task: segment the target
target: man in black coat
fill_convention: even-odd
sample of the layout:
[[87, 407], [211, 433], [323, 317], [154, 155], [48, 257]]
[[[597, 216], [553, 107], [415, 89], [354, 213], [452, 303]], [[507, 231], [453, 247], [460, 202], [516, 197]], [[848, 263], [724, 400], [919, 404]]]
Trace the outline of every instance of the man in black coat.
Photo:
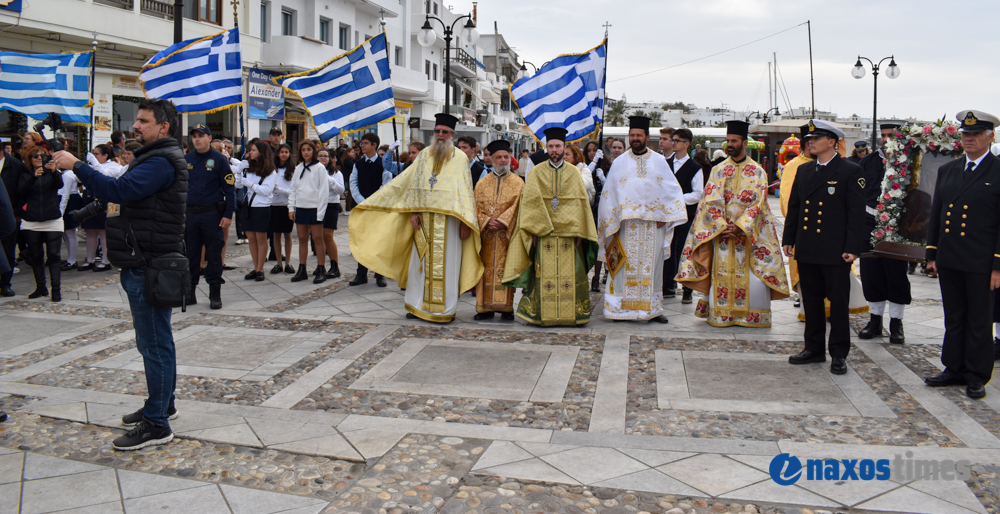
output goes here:
[[927, 269], [938, 272], [945, 318], [945, 332], [941, 358], [946, 370], [924, 380], [930, 386], [966, 385], [968, 398], [980, 399], [986, 396], [984, 385], [990, 381], [994, 365], [991, 324], [994, 297], [991, 291], [1000, 287], [1000, 160], [988, 151], [994, 139], [994, 128], [1000, 121], [994, 116], [975, 110], [958, 112], [957, 119], [961, 122], [962, 144], [967, 156], [939, 167], [931, 213], [926, 249]]
[[805, 350], [788, 358], [791, 365], [826, 361], [824, 343], [826, 327], [824, 297], [830, 300], [830, 324], [829, 351], [832, 359], [831, 373], [846, 374], [846, 360], [850, 347], [849, 300], [851, 264], [861, 252], [867, 232], [864, 227], [864, 180], [861, 168], [841, 157], [836, 150], [837, 141], [845, 134], [833, 125], [820, 120], [810, 120], [806, 136], [808, 148], [816, 160], [800, 165], [791, 190], [782, 241], [784, 255], [794, 256], [798, 263], [805, 321]]
[[[890, 334], [889, 342], [895, 344], [905, 344], [905, 339], [902, 320], [905, 306], [911, 303], [911, 294], [910, 285], [907, 275], [908, 266], [905, 261], [880, 257], [866, 257], [860, 259], [859, 263], [864, 296], [869, 305], [870, 321], [858, 334], [859, 339], [871, 339], [882, 335], [884, 313], [888, 310]], [[872, 251], [871, 234], [876, 228], [877, 205], [882, 202], [882, 183], [885, 173], [885, 151], [881, 148], [876, 152], [868, 155], [859, 162], [864, 172], [866, 209], [865, 223], [868, 236], [865, 241], [865, 252]], [[880, 127], [883, 147], [887, 142], [888, 137], [906, 123], [902, 121], [888, 120], [880, 123]]]
[[[0, 181], [6, 192], [15, 214], [19, 205], [18, 182], [22, 173], [28, 173], [27, 169], [21, 161], [8, 153], [0, 153]], [[11, 282], [13, 274], [12, 269], [15, 264], [15, 252], [18, 232], [15, 225], [15, 230], [7, 234], [0, 236], [0, 241], [6, 261], [9, 265], [4, 271], [0, 272], [0, 297], [11, 297], [15, 295], [11, 287]]]

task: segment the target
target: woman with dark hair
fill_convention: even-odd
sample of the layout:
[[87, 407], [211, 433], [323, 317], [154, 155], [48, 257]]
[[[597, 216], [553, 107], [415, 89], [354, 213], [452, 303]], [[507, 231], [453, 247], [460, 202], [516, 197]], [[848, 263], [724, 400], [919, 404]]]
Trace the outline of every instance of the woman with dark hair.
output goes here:
[[277, 178], [274, 165], [274, 158], [268, 141], [259, 140], [250, 146], [246, 154], [245, 167], [246, 171], [241, 178], [241, 185], [247, 189], [249, 212], [245, 218], [244, 225], [249, 241], [249, 248], [255, 269], [244, 276], [248, 280], [264, 281], [263, 269], [268, 251], [266, 235], [270, 218], [270, 201]]
[[707, 150], [702, 149], [696, 151], [693, 158], [695, 162], [702, 166], [703, 172], [703, 178], [706, 184], [712, 168], [713, 166], [708, 159], [708, 154]]
[[43, 165], [43, 160], [49, 153], [44, 147], [36, 145], [22, 150], [21, 156], [29, 172], [22, 172], [18, 182], [18, 194], [23, 205], [19, 207], [22, 220], [20, 229], [25, 239], [36, 285], [36, 290], [27, 297], [33, 299], [50, 295], [46, 285], [45, 268], [49, 269], [52, 287], [51, 298], [53, 302], [61, 301], [60, 281], [61, 263], [60, 251], [64, 227], [60, 210], [59, 191], [63, 184], [63, 179], [53, 160]]
[[[270, 271], [271, 274], [277, 274], [283, 271], [290, 274], [295, 272], [290, 263], [290, 256], [294, 223], [289, 217], [288, 197], [292, 176], [295, 171], [295, 162], [291, 148], [288, 144], [282, 144], [278, 147], [275, 159], [275, 166], [277, 177], [271, 200], [271, 209], [268, 238], [273, 242], [274, 253], [277, 263]], [[284, 242], [284, 254], [282, 250], [282, 238]]]
[[[589, 140], [584, 144], [583, 149], [584, 159], [588, 164], [595, 189], [595, 197], [591, 205], [594, 217], [594, 221], [598, 219], [598, 210], [603, 189], [603, 179], [610, 168], [610, 162], [605, 159], [597, 141]], [[594, 272], [594, 276], [591, 283], [591, 292], [600, 292], [600, 279], [602, 264], [600, 260], [595, 262]]]
[[334, 234], [337, 228], [340, 206], [340, 199], [345, 190], [345, 185], [343, 176], [336, 164], [330, 157], [330, 150], [321, 148], [318, 152], [318, 161], [327, 169], [329, 176], [329, 191], [325, 216], [323, 222], [323, 238], [327, 254], [330, 260], [330, 266], [325, 278], [331, 279], [340, 278], [338, 249], [334, 238]]
[[299, 265], [298, 270], [291, 280], [295, 282], [307, 279], [308, 275], [306, 266], [309, 247], [309, 238], [311, 234], [319, 264], [313, 273], [314, 277], [313, 284], [319, 284], [326, 280], [325, 256], [326, 252], [323, 234], [323, 222], [325, 217], [330, 187], [328, 170], [318, 162], [316, 145], [312, 141], [304, 140], [299, 147], [299, 163], [295, 169], [290, 188], [288, 202], [289, 218], [295, 221], [299, 243]]
[[[353, 147], [346, 147], [341, 155], [340, 162], [340, 170], [348, 170], [348, 175], [353, 170], [355, 161], [357, 154], [357, 150]], [[350, 192], [348, 191], [345, 197], [346, 203], [345, 210], [349, 211], [356, 204]]]
[[[105, 226], [107, 217], [105, 211], [80, 222], [86, 233], [86, 246], [87, 250], [86, 263], [78, 267], [79, 271], [92, 270], [96, 272], [108, 271], [112, 269], [108, 256]], [[103, 144], [95, 147], [87, 156], [88, 163], [103, 175], [114, 178], [120, 177], [124, 169], [114, 161], [114, 152], [109, 145]], [[89, 191], [83, 190], [85, 204], [97, 200]], [[99, 239], [102, 250], [102, 258], [100, 263], [95, 263]]]

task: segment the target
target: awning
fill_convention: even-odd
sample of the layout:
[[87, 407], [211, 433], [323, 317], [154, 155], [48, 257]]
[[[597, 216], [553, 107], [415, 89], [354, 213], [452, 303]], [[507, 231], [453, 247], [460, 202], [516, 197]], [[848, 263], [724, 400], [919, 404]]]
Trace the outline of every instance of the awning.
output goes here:
[[500, 103], [501, 99], [500, 95], [490, 89], [482, 89], [482, 100], [488, 103]]

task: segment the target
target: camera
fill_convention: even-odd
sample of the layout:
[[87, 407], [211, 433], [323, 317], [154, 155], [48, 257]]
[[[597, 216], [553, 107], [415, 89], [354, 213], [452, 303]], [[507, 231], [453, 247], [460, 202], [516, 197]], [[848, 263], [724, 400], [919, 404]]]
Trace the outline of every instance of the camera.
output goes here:
[[[60, 114], [55, 113], [50, 113], [44, 120], [37, 123], [31, 128], [42, 137], [44, 143], [50, 148], [53, 153], [65, 150], [64, 146], [55, 137], [56, 133], [63, 131], [63, 125]], [[47, 125], [52, 131], [54, 135], [54, 139], [50, 140], [45, 137], [43, 129]], [[47, 163], [49, 159], [43, 157], [43, 164]]]
[[66, 214], [70, 216], [78, 223], [102, 213], [106, 211], [106, 205], [104, 201], [96, 198], [94, 201], [77, 210], [70, 211]]

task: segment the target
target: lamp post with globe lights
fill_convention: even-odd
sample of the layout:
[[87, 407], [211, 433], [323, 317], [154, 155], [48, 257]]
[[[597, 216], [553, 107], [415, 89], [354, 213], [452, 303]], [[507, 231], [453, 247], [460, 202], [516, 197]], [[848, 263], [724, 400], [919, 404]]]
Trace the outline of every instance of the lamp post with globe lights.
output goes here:
[[887, 77], [891, 79], [895, 79], [899, 76], [900, 72], [899, 68], [895, 62], [894, 56], [885, 57], [876, 64], [869, 59], [859, 55], [856, 63], [852, 70], [852, 76], [857, 79], [863, 78], [865, 74], [865, 69], [861, 62], [862, 59], [866, 60], [871, 65], [874, 82], [873, 117], [872, 148], [877, 148], [879, 139], [879, 127], [877, 119], [877, 79], [879, 72], [880, 66], [886, 59], [890, 60], [886, 73]]
[[451, 101], [450, 94], [450, 49], [455, 26], [461, 19], [468, 19], [462, 27], [459, 37], [460, 41], [466, 45], [472, 46], [478, 42], [479, 35], [470, 13], [456, 18], [450, 26], [437, 16], [426, 15], [424, 23], [417, 37], [418, 43], [424, 47], [431, 47], [435, 42], [437, 36], [430, 22], [432, 18], [442, 24], [445, 44], [445, 65], [444, 74], [446, 88], [445, 95], [445, 112], [449, 113]]

